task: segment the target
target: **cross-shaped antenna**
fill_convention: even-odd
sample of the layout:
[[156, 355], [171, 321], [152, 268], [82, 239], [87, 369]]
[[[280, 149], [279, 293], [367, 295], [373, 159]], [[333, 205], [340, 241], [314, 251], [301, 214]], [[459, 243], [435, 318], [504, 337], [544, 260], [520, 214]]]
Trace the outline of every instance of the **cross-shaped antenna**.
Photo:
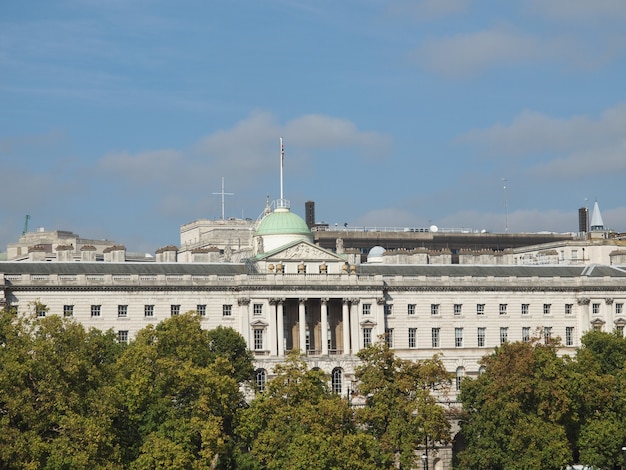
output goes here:
[[228, 195], [234, 195], [234, 193], [226, 193], [224, 190], [224, 178], [223, 176], [221, 180], [222, 182], [222, 187], [221, 192], [213, 193], [211, 194], [216, 195], [221, 195], [221, 206], [222, 220], [225, 220], [225, 196]]

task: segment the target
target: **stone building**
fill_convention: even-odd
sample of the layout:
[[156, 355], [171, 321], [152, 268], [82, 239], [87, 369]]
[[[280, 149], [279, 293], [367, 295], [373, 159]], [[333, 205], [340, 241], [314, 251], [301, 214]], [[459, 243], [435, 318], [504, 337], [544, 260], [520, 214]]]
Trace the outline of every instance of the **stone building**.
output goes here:
[[[389, 251], [377, 246], [362, 263], [360, 254], [337, 243], [335, 251], [318, 246], [305, 222], [283, 201], [263, 217], [244, 244], [250, 256], [238, 259], [230, 245], [202, 248], [192, 244], [181, 250], [169, 245], [157, 251], [154, 263], [128, 261], [123, 246], [111, 244], [101, 258], [94, 256], [96, 249], [85, 245], [79, 258], [63, 252], [74, 250], [57, 246], [55, 259], [33, 256], [22, 262], [0, 262], [1, 303], [20, 312], [71, 317], [88, 327], [116, 331], [119, 341], [128, 342], [145, 326], [188, 311], [197, 311], [205, 329], [228, 325], [242, 334], [255, 357], [257, 383], [261, 388], [289, 350], [302, 350], [310, 366], [327, 371], [334, 391], [347, 397], [358, 385], [353, 378], [359, 350], [381, 338], [402, 358], [417, 360], [439, 354], [454, 380], [450, 395], [441, 397], [442, 406], [454, 406], [462, 378], [480, 373], [479, 359], [505, 341], [561, 338], [563, 354], [574, 353], [583, 334], [590, 329], [623, 331], [626, 321], [626, 256], [613, 246], [615, 264], [560, 263], [559, 249], [536, 248], [535, 258], [543, 250], [549, 263], [516, 263], [492, 262], [493, 254], [463, 252], [463, 257], [478, 257], [478, 261], [452, 265], [447, 251], [421, 249]], [[431, 469], [451, 469], [451, 447], [444, 447], [429, 455]], [[506, 252], [500, 256], [511, 258], [522, 254]]]

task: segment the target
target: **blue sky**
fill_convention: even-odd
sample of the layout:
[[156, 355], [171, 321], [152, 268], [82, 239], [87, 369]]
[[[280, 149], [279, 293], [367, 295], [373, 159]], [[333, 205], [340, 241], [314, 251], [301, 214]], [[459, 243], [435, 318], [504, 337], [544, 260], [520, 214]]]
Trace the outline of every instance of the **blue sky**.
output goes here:
[[279, 137], [285, 140], [284, 190], [294, 212], [304, 216], [304, 201], [316, 201], [317, 221], [362, 226], [469, 228], [496, 232], [509, 231], [577, 231], [577, 208], [599, 202], [606, 226], [626, 232], [626, 3], [622, 0], [340, 0], [219, 0], [61, 0], [0, 3], [0, 166], [4, 200], [0, 208], [0, 247], [19, 239], [26, 214], [31, 215], [30, 228], [71, 230], [86, 238], [107, 238], [126, 245], [129, 250], [152, 252], [158, 247], [179, 243], [179, 226], [199, 218], [221, 218], [221, 177], [225, 178], [226, 216], [258, 218], [268, 197], [279, 197]]

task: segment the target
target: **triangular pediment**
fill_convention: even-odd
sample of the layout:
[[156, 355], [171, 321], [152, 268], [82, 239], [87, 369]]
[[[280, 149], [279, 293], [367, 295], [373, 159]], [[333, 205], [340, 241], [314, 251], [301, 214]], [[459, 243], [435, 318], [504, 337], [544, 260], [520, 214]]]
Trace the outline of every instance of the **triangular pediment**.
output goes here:
[[268, 261], [278, 262], [279, 261], [305, 261], [310, 260], [315, 261], [344, 262], [345, 259], [330, 251], [316, 245], [305, 240], [301, 240], [278, 248], [268, 253], [263, 254], [259, 258]]

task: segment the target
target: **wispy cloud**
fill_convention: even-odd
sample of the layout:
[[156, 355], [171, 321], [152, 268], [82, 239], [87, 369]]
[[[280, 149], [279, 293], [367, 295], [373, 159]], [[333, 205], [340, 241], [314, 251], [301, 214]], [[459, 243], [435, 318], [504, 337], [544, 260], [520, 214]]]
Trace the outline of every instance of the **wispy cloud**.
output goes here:
[[548, 62], [578, 67], [592, 67], [607, 59], [602, 54], [598, 55], [598, 51], [577, 37], [564, 35], [556, 37], [526, 33], [510, 26], [502, 26], [494, 28], [470, 33], [463, 33], [447, 37], [427, 40], [413, 55], [426, 68], [450, 78], [465, 78], [481, 72], [488, 68], [495, 66]]
[[[186, 149], [166, 149], [137, 152], [117, 152], [104, 155], [98, 163], [99, 170], [115, 176], [115, 180], [134, 188], [138, 185], [153, 188], [158, 187], [157, 201], [168, 213], [184, 205], [179, 193], [206, 193], [206, 183], [209, 178], [215, 180], [223, 176], [232, 182], [230, 186], [235, 190], [246, 188], [268, 181], [265, 177], [277, 171], [279, 152], [279, 136], [285, 136], [287, 155], [307, 155], [326, 150], [351, 151], [371, 162], [372, 155], [379, 159], [389, 155], [391, 142], [389, 137], [375, 132], [359, 130], [355, 124], [347, 120], [321, 115], [300, 116], [281, 125], [271, 113], [256, 111], [229, 128], [216, 131]], [[306, 169], [301, 157], [288, 161], [300, 161], [299, 168], [290, 167], [304, 178]]]
[[391, 14], [396, 15], [407, 16], [412, 19], [419, 21], [423, 21], [432, 19], [467, 12], [473, 0], [421, 0], [415, 1], [399, 0], [391, 2], [387, 7], [387, 11]]
[[524, 158], [540, 156], [542, 161], [530, 170], [534, 175], [561, 179], [599, 174], [609, 174], [626, 169], [626, 146], [624, 137], [626, 133], [626, 104], [620, 104], [604, 111], [597, 120], [587, 116], [575, 116], [565, 119], [551, 117], [541, 113], [526, 111], [516, 116], [509, 125], [498, 124], [486, 129], [475, 129], [457, 138], [457, 143], [476, 145], [488, 155], [495, 157], [503, 157]]

